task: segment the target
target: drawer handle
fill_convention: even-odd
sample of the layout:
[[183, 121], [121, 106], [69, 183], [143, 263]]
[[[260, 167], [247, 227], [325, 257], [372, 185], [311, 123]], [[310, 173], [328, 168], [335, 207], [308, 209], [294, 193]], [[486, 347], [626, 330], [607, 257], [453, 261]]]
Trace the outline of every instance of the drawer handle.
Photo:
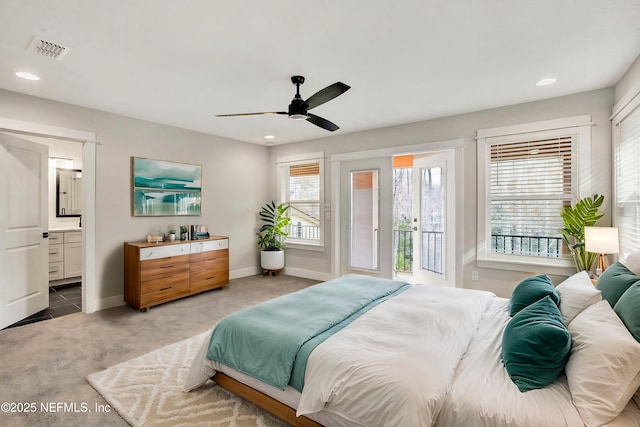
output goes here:
[[160, 269], [175, 267], [172, 265], [163, 265], [158, 268], [162, 268]]
[[215, 276], [211, 276], [213, 277], [209, 277], [204, 280], [211, 280], [215, 279]]
[[53, 273], [57, 273], [58, 271], [57, 267], [55, 270], [49, 270], [49, 274]]
[[160, 289], [160, 291], [168, 290], [172, 288], [172, 286], [171, 286], [164, 288]]

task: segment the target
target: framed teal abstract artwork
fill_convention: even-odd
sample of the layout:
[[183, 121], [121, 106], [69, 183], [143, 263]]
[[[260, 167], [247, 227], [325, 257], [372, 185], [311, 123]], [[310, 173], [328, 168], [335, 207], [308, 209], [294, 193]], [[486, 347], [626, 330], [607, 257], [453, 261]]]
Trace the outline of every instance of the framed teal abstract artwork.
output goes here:
[[201, 214], [201, 190], [202, 166], [135, 157], [132, 157], [132, 167], [133, 189], [132, 194], [133, 216], [196, 216]]

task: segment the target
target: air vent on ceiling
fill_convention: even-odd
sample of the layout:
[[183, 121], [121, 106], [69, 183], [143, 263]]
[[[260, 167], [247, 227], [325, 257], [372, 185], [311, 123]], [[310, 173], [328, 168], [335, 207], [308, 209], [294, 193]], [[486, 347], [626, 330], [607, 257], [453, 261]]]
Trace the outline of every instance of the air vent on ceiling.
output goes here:
[[60, 60], [69, 52], [70, 48], [61, 44], [36, 36], [31, 43], [27, 49], [28, 51], [57, 60]]

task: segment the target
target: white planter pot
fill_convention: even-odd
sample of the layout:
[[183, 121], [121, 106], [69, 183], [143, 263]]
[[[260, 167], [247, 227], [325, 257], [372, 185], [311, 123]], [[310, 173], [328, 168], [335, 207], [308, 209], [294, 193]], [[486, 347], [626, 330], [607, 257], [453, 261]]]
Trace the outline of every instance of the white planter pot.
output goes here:
[[261, 268], [268, 270], [279, 270], [284, 268], [285, 259], [283, 250], [279, 251], [261, 251]]

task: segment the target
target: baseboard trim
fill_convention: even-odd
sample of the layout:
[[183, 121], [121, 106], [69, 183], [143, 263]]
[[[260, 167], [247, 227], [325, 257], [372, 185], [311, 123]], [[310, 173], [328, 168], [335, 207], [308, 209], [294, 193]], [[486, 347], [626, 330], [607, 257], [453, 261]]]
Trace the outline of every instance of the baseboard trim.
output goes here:
[[285, 267], [284, 274], [292, 276], [310, 279], [322, 281], [327, 281], [333, 278], [331, 274], [322, 272], [308, 270], [292, 267]]
[[94, 305], [95, 311], [99, 311], [107, 309], [122, 306], [127, 304], [124, 301], [124, 294], [118, 295], [102, 299], [96, 300]]
[[261, 274], [261, 269], [257, 266], [253, 267], [250, 267], [237, 270], [232, 270], [229, 272], [229, 276], [230, 280], [235, 279]]

